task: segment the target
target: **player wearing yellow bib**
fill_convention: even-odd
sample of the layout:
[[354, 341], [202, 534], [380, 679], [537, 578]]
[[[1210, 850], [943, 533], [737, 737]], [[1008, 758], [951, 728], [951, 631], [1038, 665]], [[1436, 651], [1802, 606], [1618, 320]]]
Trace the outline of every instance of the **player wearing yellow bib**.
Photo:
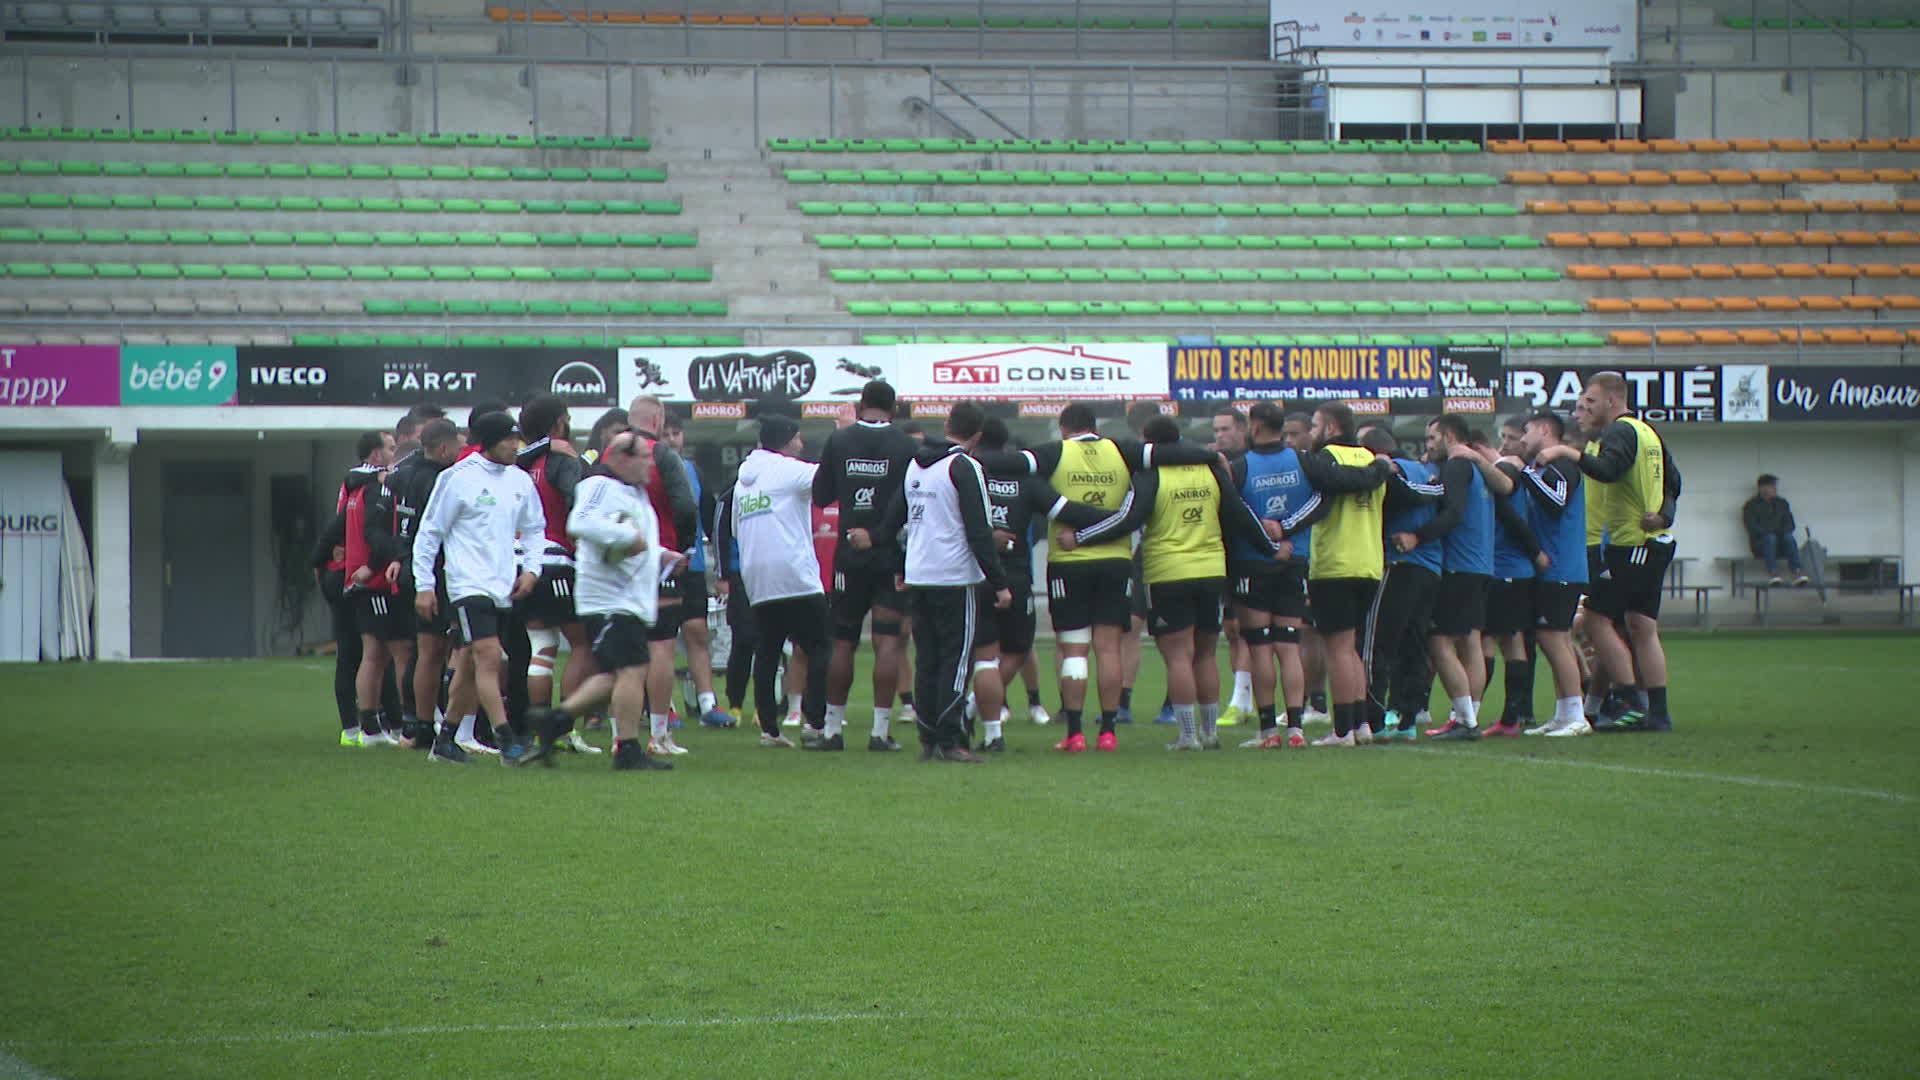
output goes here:
[[[1049, 611], [1058, 643], [1061, 698], [1068, 732], [1055, 748], [1073, 754], [1087, 749], [1081, 718], [1086, 696], [1090, 651], [1097, 659], [1100, 730], [1095, 748], [1110, 752], [1118, 747], [1115, 731], [1123, 677], [1120, 643], [1123, 631], [1131, 625], [1132, 554], [1130, 537], [1122, 535], [1065, 551], [1051, 544], [1048, 554]], [[1035, 475], [1046, 479], [1063, 499], [1097, 509], [1124, 512], [1131, 507], [1133, 471], [1159, 465], [1204, 464], [1215, 459], [1214, 453], [1197, 447], [1169, 446], [1162, 453], [1134, 441], [1119, 442], [1097, 435], [1093, 407], [1078, 401], [1065, 407], [1058, 420], [1062, 440], [1011, 454], [980, 456], [992, 475]]]
[[[1202, 465], [1176, 465], [1133, 474], [1130, 508], [1077, 531], [1060, 530], [1055, 547], [1069, 555], [1083, 544], [1097, 544], [1105, 537], [1124, 537], [1143, 527], [1143, 572], [1148, 604], [1148, 627], [1162, 653], [1167, 672], [1168, 692], [1180, 734], [1168, 750], [1218, 749], [1219, 677], [1217, 654], [1225, 586], [1227, 535], [1270, 552], [1280, 550], [1234, 489], [1226, 470], [1217, 461]], [[1180, 441], [1178, 423], [1161, 415], [1144, 425], [1146, 443], [1162, 448]]]
[[[1657, 623], [1664, 575], [1675, 553], [1672, 501], [1679, 492], [1678, 473], [1661, 437], [1651, 426], [1629, 414], [1627, 381], [1618, 374], [1604, 371], [1590, 378], [1575, 408], [1575, 419], [1594, 439], [1590, 452], [1566, 445], [1544, 448], [1538, 460], [1543, 465], [1555, 460], [1575, 460], [1584, 475], [1605, 490], [1589, 508], [1598, 510], [1605, 533], [1602, 574], [1592, 582], [1588, 605], [1587, 633], [1615, 686], [1633, 685], [1636, 671], [1646, 695], [1645, 707], [1629, 707], [1617, 718], [1603, 715], [1595, 731], [1668, 731], [1673, 727], [1667, 701], [1668, 671]], [[1627, 635], [1623, 640], [1618, 623], [1623, 619]]]
[[1301, 468], [1316, 495], [1284, 524], [1289, 534], [1311, 523], [1313, 531], [1307, 584], [1312, 615], [1324, 645], [1333, 706], [1334, 731], [1314, 745], [1347, 746], [1372, 739], [1366, 718], [1367, 674], [1356, 645], [1357, 631], [1368, 616], [1384, 575], [1384, 507], [1386, 483], [1392, 474], [1390, 459], [1359, 446], [1353, 410], [1342, 402], [1321, 403], [1313, 414], [1313, 452], [1301, 456]]

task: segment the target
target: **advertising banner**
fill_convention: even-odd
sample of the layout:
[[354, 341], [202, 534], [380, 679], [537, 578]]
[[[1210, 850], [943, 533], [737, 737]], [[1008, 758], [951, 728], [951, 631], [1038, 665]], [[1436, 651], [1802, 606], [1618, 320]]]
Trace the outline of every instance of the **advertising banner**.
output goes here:
[[1372, 346], [1230, 346], [1174, 347], [1167, 350], [1170, 387], [1175, 400], [1341, 400], [1375, 402], [1415, 402], [1462, 411], [1490, 412], [1500, 384], [1501, 348], [1451, 348], [1443, 346]]
[[704, 349], [670, 348], [622, 348], [618, 355], [618, 390], [621, 403], [645, 393], [673, 402], [741, 402], [767, 400], [806, 402], [853, 401], [867, 382], [875, 378], [891, 380], [896, 349], [886, 346], [796, 346], [788, 347]]
[[1545, 6], [1533, 0], [1454, 0], [1411, 8], [1391, 4], [1380, 7], [1356, 7], [1349, 2], [1335, 3], [1330, 0], [1271, 0], [1270, 17], [1274, 23], [1289, 21], [1299, 24], [1300, 47], [1483, 48], [1607, 48], [1612, 62], [1637, 59], [1638, 15], [1636, 0], [1590, 0], [1576, 7]]
[[118, 346], [52, 346], [0, 345], [0, 409], [90, 406], [118, 406], [121, 402], [121, 372]]
[[1588, 377], [1601, 371], [1615, 371], [1626, 379], [1629, 389], [1628, 405], [1639, 418], [1655, 423], [1718, 422], [1722, 406], [1721, 369], [1717, 366], [1671, 367], [1609, 367], [1604, 365], [1507, 368], [1507, 395], [1525, 402], [1530, 408], [1549, 408], [1564, 414], [1570, 411], [1580, 395]]
[[1168, 395], [1168, 366], [1166, 345], [1137, 343], [1108, 344], [1076, 343], [1015, 345], [899, 345], [892, 380], [902, 397], [944, 399], [1071, 399], [1162, 398]]
[[205, 406], [230, 404], [234, 401], [237, 384], [236, 350], [230, 346], [124, 346], [119, 349], [121, 378], [120, 400], [123, 405]]
[[238, 401], [250, 405], [411, 405], [428, 403], [451, 407], [468, 406], [487, 400], [501, 400], [516, 406], [538, 393], [554, 392], [576, 406], [602, 408], [615, 404], [614, 351], [608, 349], [386, 348], [266, 347], [238, 349]]
[[1770, 389], [1761, 396], [1758, 419], [1778, 421], [1920, 421], [1920, 368], [1876, 366], [1792, 366], [1763, 367], [1760, 384]]

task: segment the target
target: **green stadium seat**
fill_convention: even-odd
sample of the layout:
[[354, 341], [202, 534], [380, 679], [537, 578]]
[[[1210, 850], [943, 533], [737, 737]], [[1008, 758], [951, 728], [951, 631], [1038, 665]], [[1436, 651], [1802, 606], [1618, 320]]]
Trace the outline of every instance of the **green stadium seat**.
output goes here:
[[428, 268], [429, 278], [435, 281], [470, 281], [475, 279], [475, 268], [447, 265], [436, 265]]

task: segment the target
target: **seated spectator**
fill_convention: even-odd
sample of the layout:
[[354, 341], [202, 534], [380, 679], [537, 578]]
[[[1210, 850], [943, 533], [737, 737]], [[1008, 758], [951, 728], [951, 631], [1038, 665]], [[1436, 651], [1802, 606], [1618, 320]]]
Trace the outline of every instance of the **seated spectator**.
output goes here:
[[1796, 525], [1789, 503], [1778, 495], [1778, 479], [1770, 473], [1757, 478], [1757, 492], [1743, 507], [1743, 521], [1749, 538], [1752, 555], [1763, 561], [1772, 586], [1783, 585], [1783, 579], [1778, 567], [1780, 560], [1784, 559], [1793, 575], [1795, 586], [1806, 586], [1810, 581], [1802, 569], [1794, 536]]

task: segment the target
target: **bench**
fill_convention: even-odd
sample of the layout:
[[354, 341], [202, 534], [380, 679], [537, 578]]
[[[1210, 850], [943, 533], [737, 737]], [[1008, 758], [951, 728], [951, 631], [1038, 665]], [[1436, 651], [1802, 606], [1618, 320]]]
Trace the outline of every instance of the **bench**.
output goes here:
[[[1821, 593], [1829, 592], [1874, 594], [1885, 591], [1895, 592], [1897, 599], [1897, 624], [1904, 627], [1911, 624], [1915, 606], [1913, 596], [1915, 590], [1920, 589], [1920, 583], [1890, 583], [1875, 581], [1844, 581], [1825, 586]], [[1771, 598], [1776, 590], [1755, 586], [1752, 590], [1754, 597], [1755, 624], [1761, 626], [1768, 625]]]
[[[1894, 588], [1899, 580], [1900, 557], [1896, 555], [1843, 555], [1827, 554], [1823, 560], [1824, 574], [1816, 575], [1834, 583], [1823, 586], [1829, 590], [1843, 585], [1852, 590], [1863, 588]], [[1763, 561], [1748, 556], [1715, 558], [1715, 563], [1726, 569], [1733, 596], [1738, 597], [1749, 589], [1764, 590], [1768, 587]]]
[[1713, 630], [1711, 606], [1713, 594], [1723, 591], [1722, 586], [1698, 586], [1674, 585], [1670, 583], [1668, 589], [1670, 595], [1679, 596], [1692, 593], [1697, 628], [1703, 630]]
[[1686, 583], [1688, 565], [1699, 561], [1698, 557], [1678, 557], [1671, 560], [1666, 575], [1665, 588], [1669, 595], [1677, 597], [1690, 590]]

